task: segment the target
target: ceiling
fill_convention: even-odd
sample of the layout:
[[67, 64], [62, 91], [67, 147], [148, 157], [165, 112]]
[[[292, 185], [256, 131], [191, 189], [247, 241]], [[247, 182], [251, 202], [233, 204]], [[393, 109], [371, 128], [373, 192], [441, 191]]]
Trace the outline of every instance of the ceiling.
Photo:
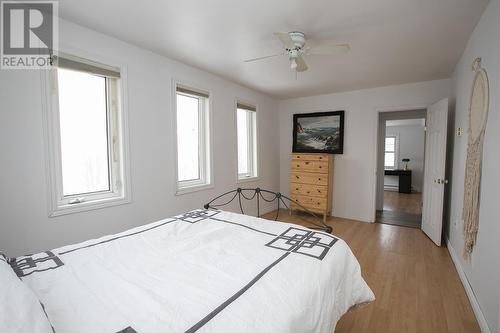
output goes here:
[[[450, 77], [472, 31], [489, 0], [239, 0], [164, 0], [160, 1], [114, 0], [61, 0], [59, 10], [63, 18], [180, 61], [208, 71], [280, 99], [444, 78]], [[243, 63], [245, 59], [281, 52], [281, 44], [272, 32], [303, 31], [308, 38], [308, 45], [313, 46], [322, 43], [350, 43], [352, 48], [350, 54], [335, 56], [310, 56], [306, 58], [310, 70], [297, 75], [291, 70], [287, 57], [278, 57], [252, 63]]]

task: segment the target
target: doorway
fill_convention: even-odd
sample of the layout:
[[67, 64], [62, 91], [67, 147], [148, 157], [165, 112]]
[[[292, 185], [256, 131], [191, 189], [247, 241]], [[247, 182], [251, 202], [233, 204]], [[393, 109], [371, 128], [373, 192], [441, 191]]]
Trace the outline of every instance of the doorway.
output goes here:
[[422, 220], [422, 211], [423, 201], [422, 196], [424, 180], [425, 141], [426, 109], [420, 110], [387, 112], [379, 113], [378, 159], [379, 163], [379, 170], [384, 170], [378, 174], [377, 189], [376, 223], [380, 223], [417, 228], [421, 228]]

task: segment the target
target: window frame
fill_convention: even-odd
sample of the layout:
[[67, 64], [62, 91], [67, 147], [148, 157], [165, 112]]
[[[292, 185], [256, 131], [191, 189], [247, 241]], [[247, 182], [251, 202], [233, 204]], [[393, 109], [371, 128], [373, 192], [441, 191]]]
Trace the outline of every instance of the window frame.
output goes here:
[[63, 187], [59, 104], [57, 67], [41, 71], [41, 82], [43, 98], [42, 104], [44, 123], [44, 143], [46, 174], [48, 192], [48, 216], [52, 217], [124, 204], [131, 202], [130, 187], [128, 128], [127, 103], [125, 94], [126, 88], [126, 67], [122, 65], [112, 67], [104, 64], [109, 62], [105, 59], [99, 59], [85, 55], [80, 56], [81, 52], [64, 53], [59, 52], [60, 56], [74, 61], [105, 69], [112, 68], [120, 72], [120, 79], [106, 77], [106, 116], [109, 190], [69, 195], [64, 195]]
[[[399, 150], [398, 152], [399, 146], [399, 135], [397, 134], [386, 134], [384, 138], [384, 170], [394, 170], [398, 169], [399, 163]], [[385, 157], [387, 153], [394, 153], [394, 167], [389, 167], [385, 165]], [[386, 148], [386, 142], [387, 138], [394, 138], [394, 151], [387, 151]]]
[[[190, 193], [214, 187], [213, 183], [212, 134], [212, 93], [208, 90], [199, 88], [195, 85], [174, 79], [172, 85], [172, 111], [173, 117], [172, 125], [174, 160], [175, 179], [174, 194], [179, 195]], [[200, 125], [199, 146], [198, 156], [199, 160], [199, 172], [200, 178], [193, 180], [179, 181], [178, 166], [178, 148], [177, 125], [177, 93], [185, 96], [197, 98], [199, 100], [198, 107], [198, 117]], [[189, 91], [196, 93], [207, 95], [209, 97], [205, 97], [195, 94], [190, 94]], [[179, 88], [186, 90], [181, 92], [176, 91]]]
[[[259, 168], [258, 145], [258, 108], [256, 104], [243, 101], [240, 99], [236, 99], [235, 104], [235, 130], [236, 138], [235, 136], [236, 148], [236, 169], [237, 183], [242, 183], [259, 179]], [[247, 131], [247, 152], [247, 162], [249, 171], [246, 173], [240, 173], [239, 170], [238, 128], [238, 118], [237, 114], [239, 109], [245, 110], [247, 113], [247, 124], [251, 124], [251, 129]]]

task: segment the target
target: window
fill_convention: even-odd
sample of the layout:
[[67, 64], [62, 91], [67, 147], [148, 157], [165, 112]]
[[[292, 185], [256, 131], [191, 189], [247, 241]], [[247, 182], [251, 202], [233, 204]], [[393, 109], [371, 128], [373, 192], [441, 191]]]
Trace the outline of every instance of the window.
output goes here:
[[177, 162], [177, 192], [179, 193], [191, 188], [199, 188], [211, 184], [210, 169], [209, 128], [209, 97], [208, 93], [195, 90], [178, 85], [176, 88], [176, 118]]
[[237, 103], [237, 135], [238, 157], [238, 179], [241, 180], [257, 177], [257, 160], [256, 137], [256, 109], [255, 107]]
[[386, 136], [385, 141], [385, 164], [384, 162], [385, 169], [396, 169], [397, 167], [397, 137], [395, 136]]
[[119, 97], [120, 81], [120, 70], [115, 68], [67, 55], [56, 57], [56, 67], [51, 72], [51, 94], [52, 108], [48, 118], [51, 151], [52, 207], [51, 215], [57, 215], [122, 203], [128, 200], [125, 189], [122, 135], [122, 109]]

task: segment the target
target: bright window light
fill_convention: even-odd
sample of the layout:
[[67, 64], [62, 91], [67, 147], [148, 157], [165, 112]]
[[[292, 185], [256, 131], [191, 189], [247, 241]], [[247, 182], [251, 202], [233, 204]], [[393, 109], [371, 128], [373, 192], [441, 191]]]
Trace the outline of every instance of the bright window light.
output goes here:
[[177, 133], [178, 155], [178, 181], [200, 180], [199, 159], [199, 98], [178, 94], [177, 95]]
[[122, 82], [120, 69], [68, 54], [59, 54], [55, 59], [54, 69], [47, 72], [47, 83], [51, 85], [47, 95], [50, 100], [50, 108], [47, 108], [47, 144], [50, 160], [50, 173], [51, 187], [50, 216], [55, 216], [111, 206], [129, 202], [126, 159], [123, 137], [123, 129], [126, 124], [120, 96]]
[[187, 189], [192, 189], [210, 184], [210, 163], [209, 130], [209, 113], [208, 104], [209, 98], [208, 94], [199, 92], [182, 87], [176, 87], [176, 130], [177, 152], [177, 193], [188, 191]]
[[81, 72], [63, 69], [58, 69], [59, 109], [63, 192], [64, 196], [97, 192], [110, 190], [107, 115], [106, 78]]
[[386, 169], [395, 169], [396, 167], [396, 136], [387, 136], [385, 139], [385, 152], [384, 165]]
[[254, 107], [246, 107], [242, 106], [237, 108], [237, 134], [238, 156], [238, 177], [240, 180], [255, 177], [257, 176], [257, 158], [256, 135], [256, 112]]
[[249, 159], [249, 144], [248, 137], [249, 133], [247, 111], [242, 109], [237, 109], [237, 118], [238, 150], [238, 170], [239, 174], [248, 174], [249, 168], [248, 157]]

